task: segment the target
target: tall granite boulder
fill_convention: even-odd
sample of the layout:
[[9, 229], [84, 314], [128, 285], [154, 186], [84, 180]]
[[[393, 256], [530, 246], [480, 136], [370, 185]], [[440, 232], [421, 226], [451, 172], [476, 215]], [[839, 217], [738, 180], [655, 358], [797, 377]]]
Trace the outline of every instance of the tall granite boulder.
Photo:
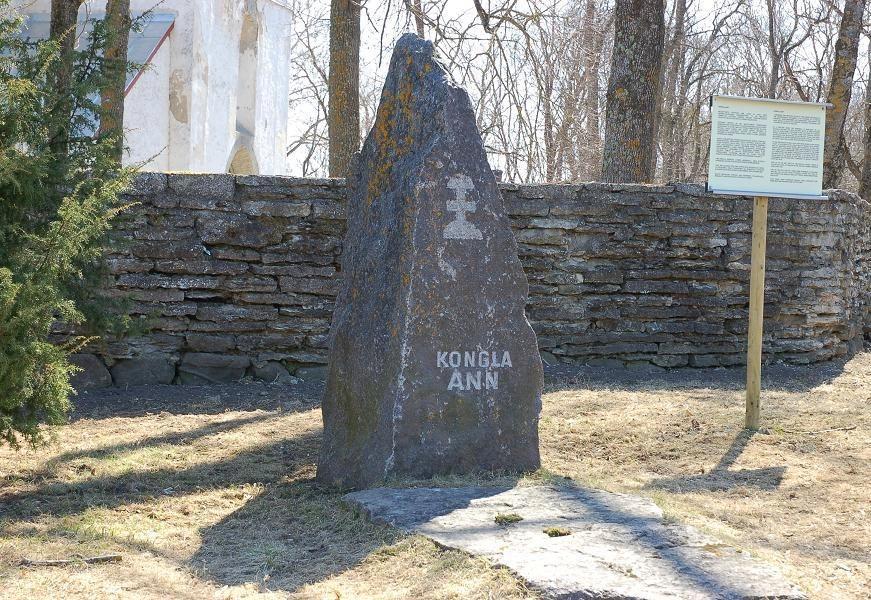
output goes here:
[[318, 468], [318, 480], [345, 487], [364, 487], [394, 476], [422, 477], [479, 470], [527, 471], [539, 467], [537, 423], [541, 405], [542, 367], [535, 335], [524, 314], [528, 288], [496, 181], [488, 163], [469, 98], [434, 57], [432, 43], [406, 33], [395, 47], [374, 125], [349, 176], [348, 228], [342, 258], [343, 282], [331, 328], [330, 361], [323, 403], [324, 442]]

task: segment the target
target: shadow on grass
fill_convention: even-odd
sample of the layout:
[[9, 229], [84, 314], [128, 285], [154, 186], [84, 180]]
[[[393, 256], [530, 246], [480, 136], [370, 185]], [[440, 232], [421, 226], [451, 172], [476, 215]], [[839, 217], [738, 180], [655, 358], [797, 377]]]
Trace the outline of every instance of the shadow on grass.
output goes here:
[[[744, 367], [717, 368], [695, 368], [661, 369], [641, 367], [611, 368], [559, 364], [545, 367], [545, 392], [554, 392], [578, 389], [595, 390], [628, 389], [653, 392], [678, 389], [720, 389], [732, 391], [743, 391], [746, 385], [746, 371]], [[800, 366], [776, 365], [763, 365], [762, 389], [770, 391], [803, 392], [832, 382], [843, 372], [846, 361], [840, 360], [813, 365]]]
[[67, 462], [85, 458], [104, 459], [116, 453], [147, 447], [167, 445], [186, 445], [197, 439], [233, 430], [246, 425], [265, 421], [276, 418], [274, 413], [260, 413], [255, 415], [236, 418], [221, 422], [207, 424], [197, 428], [151, 436], [126, 443], [114, 444], [91, 449], [66, 452], [49, 460], [39, 475], [49, 476], [55, 472], [57, 467]]
[[[187, 468], [177, 469], [169, 467], [128, 471], [119, 475], [89, 477], [75, 482], [49, 481], [31, 490], [21, 491], [0, 491], [0, 530], [10, 521], [27, 520], [42, 516], [60, 517], [80, 514], [92, 507], [113, 508], [129, 504], [147, 502], [163, 495], [180, 496], [186, 494], [247, 484], [268, 484], [278, 481], [304, 464], [310, 464], [315, 460], [321, 433], [317, 431], [283, 439], [277, 442], [254, 447], [234, 455], [214, 461], [201, 463]], [[152, 444], [157, 445], [162, 436], [156, 436]]]
[[219, 414], [230, 411], [274, 410], [280, 407], [287, 409], [301, 404], [310, 408], [316, 406], [322, 394], [323, 382], [315, 381], [302, 381], [295, 385], [260, 382], [221, 384], [203, 386], [181, 385], [154, 385], [123, 387], [110, 387], [84, 391], [72, 398], [74, 409], [71, 420], [145, 416], [151, 414], [166, 413], [174, 415], [204, 415]]
[[[47, 481], [27, 491], [0, 490], [0, 536], [45, 535], [20, 526], [50, 518], [60, 518], [50, 535], [63, 536], [90, 508], [114, 509], [136, 504], [153, 504], [166, 495], [178, 498], [205, 491], [230, 489], [247, 484], [259, 484], [260, 493], [217, 523], [204, 525], [200, 531], [201, 542], [195, 554], [185, 563], [194, 574], [223, 585], [255, 584], [264, 589], [293, 591], [353, 567], [379, 547], [395, 542], [404, 536], [393, 529], [368, 523], [360, 515], [341, 506], [342, 491], [316, 485], [313, 476], [322, 433], [319, 429], [247, 449], [234, 455], [180, 469], [168, 467], [132, 470], [119, 475], [90, 477], [76, 482]], [[156, 435], [135, 443], [110, 446], [83, 453], [71, 452], [51, 461], [56, 466], [86, 456], [102, 457], [131, 448], [188, 443], [193, 438], [226, 431], [275, 417], [271, 414], [239, 418], [189, 431]], [[178, 561], [158, 546], [147, 543], [148, 552]], [[114, 538], [113, 542], [138, 553], [137, 542]]]
[[780, 466], [752, 469], [730, 470], [749, 444], [756, 432], [749, 430], [742, 430], [735, 438], [729, 448], [717, 464], [708, 473], [678, 477], [656, 479], [645, 485], [643, 489], [659, 489], [674, 493], [690, 493], [704, 491], [724, 491], [737, 487], [751, 487], [766, 491], [773, 491], [780, 487], [787, 467]]
[[352, 568], [382, 546], [394, 543], [404, 536], [397, 530], [365, 521], [363, 517], [343, 506], [341, 491], [323, 487], [310, 478], [278, 483], [267, 487], [264, 492], [219, 522], [202, 529], [200, 547], [190, 561], [190, 567], [203, 577], [222, 585], [260, 584], [261, 588], [276, 591], [293, 592], [308, 584], [318, 582]]

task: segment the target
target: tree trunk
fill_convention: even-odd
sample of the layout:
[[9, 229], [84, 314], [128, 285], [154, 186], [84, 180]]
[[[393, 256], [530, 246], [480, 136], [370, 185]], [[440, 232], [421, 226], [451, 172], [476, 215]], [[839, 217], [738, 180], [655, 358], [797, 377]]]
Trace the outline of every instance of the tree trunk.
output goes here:
[[[866, 87], [865, 98], [864, 115], [863, 158], [861, 176], [859, 182], [859, 195], [867, 200], [871, 195], [871, 79], [870, 77]], [[869, 51], [871, 51], [871, 39], [869, 39]]]
[[124, 144], [123, 130], [124, 100], [126, 80], [128, 40], [131, 25], [130, 10], [130, 0], [108, 0], [105, 19], [107, 39], [103, 62], [103, 74], [105, 85], [101, 91], [101, 106], [100, 137], [111, 136], [113, 140], [113, 158], [120, 164], [122, 159]]
[[71, 102], [70, 89], [74, 60], [74, 50], [77, 32], [76, 27], [78, 10], [83, 0], [52, 0], [51, 5], [50, 28], [50, 38], [59, 44], [59, 54], [53, 77], [53, 86], [56, 97], [56, 102], [51, 111], [51, 119], [54, 125], [54, 129], [50, 143], [53, 151], [57, 157], [66, 156], [68, 149], [69, 127], [73, 107]]
[[602, 32], [595, 29], [597, 25], [595, 0], [586, 0], [585, 9], [585, 25], [583, 46], [585, 51], [585, 58], [584, 93], [585, 103], [584, 108], [586, 120], [584, 134], [582, 157], [584, 172], [584, 178], [588, 180], [595, 180], [599, 178], [601, 161], [601, 144], [599, 116], [599, 72], [601, 63], [602, 45], [604, 38]]
[[329, 149], [329, 175], [333, 177], [345, 177], [352, 157], [359, 148], [360, 139], [359, 124], [359, 59], [360, 37], [360, 5], [353, 0], [332, 0], [330, 18], [330, 61], [328, 85], [329, 106], [328, 125]]
[[664, 20], [664, 0], [616, 0], [614, 46], [607, 94], [602, 179], [609, 182], [650, 182], [654, 179], [656, 153], [655, 124], [660, 88], [665, 25]]
[[674, 19], [674, 32], [666, 50], [663, 62], [663, 96], [658, 109], [660, 130], [657, 136], [661, 141], [662, 155], [663, 159], [662, 178], [663, 182], [669, 182], [676, 178], [675, 172], [680, 169], [675, 168], [675, 129], [678, 118], [675, 112], [678, 78], [682, 71], [685, 54], [684, 46], [685, 36], [686, 0], [675, 0]]
[[856, 68], [859, 40], [862, 28], [865, 0], [846, 0], [835, 49], [835, 55], [827, 101], [833, 105], [832, 109], [826, 111], [826, 134], [823, 170], [823, 188], [832, 188], [837, 186], [844, 166], [844, 125], [851, 98], [853, 80]]
[[424, 37], [424, 22], [423, 15], [422, 0], [406, 0], [406, 4], [409, 11], [412, 15], [415, 22], [417, 36]]

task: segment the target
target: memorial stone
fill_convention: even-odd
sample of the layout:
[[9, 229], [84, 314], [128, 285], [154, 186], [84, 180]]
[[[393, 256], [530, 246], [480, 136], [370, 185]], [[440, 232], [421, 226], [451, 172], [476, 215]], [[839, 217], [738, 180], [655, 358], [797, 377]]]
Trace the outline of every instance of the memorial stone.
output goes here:
[[524, 313], [528, 287], [496, 181], [488, 163], [467, 92], [456, 85], [434, 55], [432, 43], [406, 33], [395, 48], [373, 127], [349, 174], [348, 226], [342, 258], [343, 281], [331, 327], [329, 368], [323, 401], [324, 441], [318, 468], [320, 482], [359, 489], [396, 476], [420, 477], [485, 470], [525, 471], [539, 467], [537, 424], [541, 405], [542, 367], [535, 335]]

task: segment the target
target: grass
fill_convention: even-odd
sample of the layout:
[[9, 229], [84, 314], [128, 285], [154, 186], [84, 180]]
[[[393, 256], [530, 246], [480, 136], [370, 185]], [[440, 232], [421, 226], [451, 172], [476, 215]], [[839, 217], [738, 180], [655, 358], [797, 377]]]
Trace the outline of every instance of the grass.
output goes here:
[[494, 520], [497, 524], [504, 526], [512, 525], [519, 522], [523, 520], [521, 516], [515, 513], [508, 513], [506, 514], [500, 513], [495, 515]]
[[[367, 522], [341, 505], [340, 495], [313, 482], [321, 429], [315, 390], [253, 385], [222, 388], [160, 388], [138, 393], [108, 392], [79, 398], [80, 416], [57, 431], [53, 444], [38, 451], [0, 449], [0, 585], [4, 598], [272, 598], [531, 598], [537, 595], [504, 569], [493, 569], [485, 561]], [[779, 566], [813, 598], [864, 598], [871, 584], [869, 518], [871, 447], [871, 354], [861, 354], [842, 367], [829, 365], [804, 369], [768, 369], [763, 388], [763, 432], [742, 434], [743, 400], [742, 372], [733, 370], [656, 372], [580, 370], [548, 383], [541, 423], [542, 470], [521, 480], [521, 486], [570, 479], [614, 491], [647, 495], [663, 507], [668, 519], [687, 522]], [[21, 567], [20, 561], [115, 553], [123, 554], [121, 563], [56, 567]], [[444, 477], [426, 485], [458, 485], [470, 478]], [[164, 401], [150, 393], [178, 396]], [[500, 484], [502, 478], [476, 478]]]

